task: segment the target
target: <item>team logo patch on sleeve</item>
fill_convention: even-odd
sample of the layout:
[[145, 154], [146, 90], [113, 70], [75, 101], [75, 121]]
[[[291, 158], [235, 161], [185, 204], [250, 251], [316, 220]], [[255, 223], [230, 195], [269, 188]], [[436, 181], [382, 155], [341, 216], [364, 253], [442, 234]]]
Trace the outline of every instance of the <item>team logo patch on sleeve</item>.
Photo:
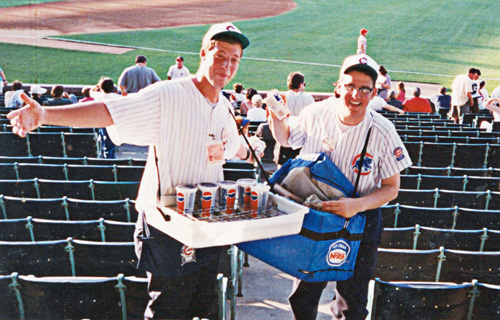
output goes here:
[[398, 147], [394, 149], [393, 153], [396, 158], [397, 161], [400, 161], [404, 159], [405, 157], [402, 147]]

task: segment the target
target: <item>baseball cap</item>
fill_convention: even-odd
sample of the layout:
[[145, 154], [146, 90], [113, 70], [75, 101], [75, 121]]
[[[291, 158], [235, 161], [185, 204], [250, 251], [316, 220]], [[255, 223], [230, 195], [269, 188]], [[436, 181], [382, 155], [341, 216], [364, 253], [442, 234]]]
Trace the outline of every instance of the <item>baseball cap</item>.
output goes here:
[[179, 61], [184, 61], [184, 58], [181, 56], [179, 56], [174, 60]]
[[367, 29], [363, 28], [360, 30], [361, 35], [362, 33], [366, 33], [369, 31]]
[[47, 89], [40, 87], [42, 86], [36, 85], [34, 85], [30, 87], [30, 93], [33, 94], [43, 94], [47, 92]]
[[221, 23], [212, 25], [209, 29], [205, 35], [203, 39], [203, 47], [208, 46], [209, 42], [216, 36], [221, 35], [225, 35], [233, 38], [241, 43], [243, 49], [245, 49], [250, 43], [249, 39], [244, 35], [243, 35], [239, 29], [230, 22]]
[[354, 70], [359, 70], [367, 72], [375, 82], [378, 77], [378, 71], [379, 67], [377, 63], [373, 59], [367, 55], [363, 54], [358, 54], [360, 55], [355, 55], [347, 57], [344, 61], [342, 66], [340, 70], [340, 78], [344, 74]]

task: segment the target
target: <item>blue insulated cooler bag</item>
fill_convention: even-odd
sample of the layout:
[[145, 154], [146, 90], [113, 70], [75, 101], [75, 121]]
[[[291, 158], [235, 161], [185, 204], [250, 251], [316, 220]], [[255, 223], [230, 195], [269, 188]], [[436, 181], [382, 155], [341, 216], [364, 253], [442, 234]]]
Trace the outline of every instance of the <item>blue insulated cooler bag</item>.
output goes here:
[[[312, 282], [347, 280], [353, 276], [355, 263], [364, 229], [366, 218], [364, 214], [358, 214], [348, 220], [334, 214], [311, 209], [305, 216], [300, 234], [254, 241], [237, 244], [240, 249], [278, 269], [301, 280]], [[330, 199], [336, 199], [341, 196], [348, 197], [357, 196], [351, 183], [329, 158], [322, 154], [311, 156], [307, 156], [290, 160], [271, 176], [270, 183], [275, 184], [286, 185], [290, 175], [294, 171], [299, 172], [300, 179], [311, 180], [299, 182], [294, 180], [288, 183], [287, 190], [294, 194], [299, 193], [301, 198], [307, 197], [311, 193], [303, 192], [304, 187], [312, 190], [317, 187], [322, 193], [331, 195], [338, 192], [338, 196]]]

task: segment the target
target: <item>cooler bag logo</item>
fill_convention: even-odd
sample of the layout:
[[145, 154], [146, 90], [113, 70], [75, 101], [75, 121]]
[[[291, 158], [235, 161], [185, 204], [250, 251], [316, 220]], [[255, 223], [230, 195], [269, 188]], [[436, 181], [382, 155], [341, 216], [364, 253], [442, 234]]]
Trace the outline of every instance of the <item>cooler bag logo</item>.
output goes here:
[[343, 240], [336, 240], [330, 247], [326, 258], [327, 264], [333, 267], [337, 267], [340, 266], [345, 263], [349, 254], [351, 249], [349, 244]]

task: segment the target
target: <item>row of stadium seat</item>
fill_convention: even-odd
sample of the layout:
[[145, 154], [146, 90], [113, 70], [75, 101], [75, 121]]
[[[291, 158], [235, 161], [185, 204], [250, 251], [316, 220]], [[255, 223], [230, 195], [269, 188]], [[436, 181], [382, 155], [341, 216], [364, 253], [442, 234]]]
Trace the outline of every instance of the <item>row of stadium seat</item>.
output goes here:
[[459, 136], [437, 135], [428, 135], [424, 136], [416, 135], [409, 135], [405, 134], [399, 136], [403, 142], [420, 142], [443, 143], [454, 143], [477, 144], [500, 144], [500, 137], [481, 137]]
[[84, 165], [62, 164], [48, 164], [26, 163], [0, 163], [0, 179], [12, 180], [29, 179], [33, 178], [59, 180], [87, 180], [91, 179], [105, 181], [140, 181], [144, 170], [144, 166], [114, 165]]
[[35, 133], [37, 132], [28, 133], [25, 138], [21, 138], [13, 133], [9, 132], [0, 132], [0, 145], [5, 146], [1, 152], [3, 156], [29, 156], [38, 155], [64, 157], [80, 157], [99, 154], [99, 143], [97, 133], [70, 133], [64, 132], [60, 133], [50, 132]]
[[500, 168], [468, 168], [450, 167], [452, 166], [444, 167], [429, 167], [411, 166], [406, 169], [403, 172], [404, 175], [416, 175], [420, 174], [424, 175], [453, 176], [462, 176], [487, 177], [500, 177]]
[[466, 168], [486, 168], [491, 167], [496, 168], [500, 167], [500, 145], [480, 144], [443, 143], [406, 142], [404, 144], [408, 151], [414, 165], [429, 167], [449, 167], [447, 166]]
[[383, 224], [384, 228], [412, 227], [418, 224], [429, 227], [456, 230], [470, 230], [486, 228], [496, 230], [500, 230], [500, 210], [483, 210], [458, 207], [437, 208], [416, 206], [396, 204], [389, 204], [381, 207], [383, 218]]
[[465, 176], [452, 176], [430, 175], [417, 174], [415, 175], [401, 175], [401, 183], [400, 188], [405, 189], [414, 189], [419, 190], [426, 189], [443, 188], [448, 190], [467, 191], [484, 191], [488, 190], [495, 191], [499, 190], [500, 177], [480, 177], [463, 175]]

